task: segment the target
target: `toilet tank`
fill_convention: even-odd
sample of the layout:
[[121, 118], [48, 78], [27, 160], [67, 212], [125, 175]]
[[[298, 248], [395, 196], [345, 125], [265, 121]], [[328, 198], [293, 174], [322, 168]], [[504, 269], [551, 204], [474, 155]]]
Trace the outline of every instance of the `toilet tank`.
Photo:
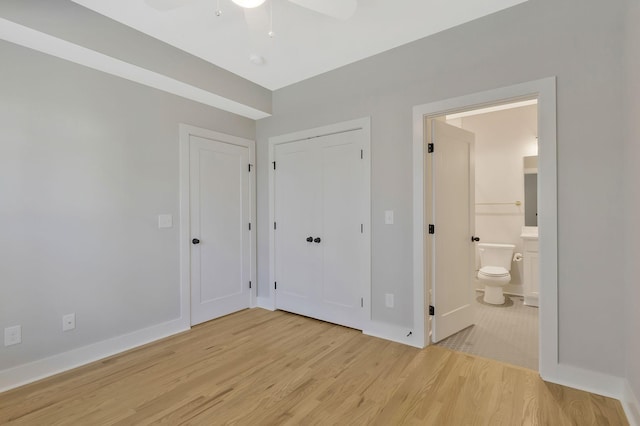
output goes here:
[[509, 272], [511, 269], [512, 259], [515, 245], [511, 244], [483, 243], [480, 243], [477, 245], [480, 255], [480, 259], [481, 267], [488, 266], [496, 266], [505, 268]]

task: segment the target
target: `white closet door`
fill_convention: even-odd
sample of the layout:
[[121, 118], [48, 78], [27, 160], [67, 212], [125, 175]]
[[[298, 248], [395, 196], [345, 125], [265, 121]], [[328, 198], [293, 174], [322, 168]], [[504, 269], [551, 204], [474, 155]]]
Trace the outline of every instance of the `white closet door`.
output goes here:
[[275, 149], [276, 168], [275, 175], [275, 213], [277, 228], [275, 232], [276, 296], [276, 308], [355, 328], [362, 328], [364, 316], [362, 304], [364, 280], [364, 262], [366, 253], [362, 231], [363, 220], [364, 170], [358, 131], [343, 133], [277, 145]]
[[250, 236], [248, 228], [250, 213], [249, 173], [247, 169], [249, 162], [249, 148], [191, 135], [190, 140], [190, 188], [191, 234], [192, 238], [191, 253], [191, 321], [192, 325], [204, 322], [249, 307], [250, 303]]
[[276, 229], [275, 253], [277, 297], [277, 308], [314, 317], [316, 311], [315, 294], [319, 270], [318, 259], [312, 255], [315, 242], [306, 240], [315, 238], [318, 205], [317, 194], [318, 181], [316, 153], [308, 141], [304, 141], [278, 145], [276, 151], [277, 177], [275, 181], [275, 201], [276, 221], [273, 225]]
[[361, 229], [363, 222], [363, 165], [357, 131], [323, 137], [320, 142], [318, 160], [321, 179], [319, 192], [321, 202], [317, 233], [321, 238], [321, 242], [314, 247], [319, 250], [321, 271], [319, 278], [319, 297], [324, 318], [328, 321], [355, 328], [362, 328], [362, 301], [364, 248], [361, 244], [364, 240]]

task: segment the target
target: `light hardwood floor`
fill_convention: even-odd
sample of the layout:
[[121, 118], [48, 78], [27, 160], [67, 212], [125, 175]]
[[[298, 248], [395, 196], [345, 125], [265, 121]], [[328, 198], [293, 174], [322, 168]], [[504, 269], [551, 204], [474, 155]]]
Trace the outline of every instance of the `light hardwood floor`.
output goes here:
[[4, 393], [0, 395], [0, 423], [35, 425], [69, 424], [74, 425], [130, 424], [141, 425], [154, 423], [215, 425], [220, 424], [260, 425], [279, 424], [484, 425], [628, 425], [619, 401], [543, 382], [535, 372], [433, 346], [421, 350], [363, 335], [357, 331], [286, 313], [255, 309], [241, 312], [195, 327], [191, 331]]

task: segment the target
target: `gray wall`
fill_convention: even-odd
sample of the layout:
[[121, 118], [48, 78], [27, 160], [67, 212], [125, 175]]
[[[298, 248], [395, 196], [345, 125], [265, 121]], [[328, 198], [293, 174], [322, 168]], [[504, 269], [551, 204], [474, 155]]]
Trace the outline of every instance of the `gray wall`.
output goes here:
[[223, 69], [113, 20], [68, 0], [0, 0], [0, 17], [54, 36], [141, 67], [173, 78], [265, 112], [270, 113], [272, 104], [271, 91]]
[[[623, 109], [622, 53], [624, 2], [532, 0], [526, 3], [274, 92], [273, 117], [258, 121], [259, 295], [268, 295], [267, 200], [267, 139], [271, 136], [364, 116], [372, 116], [372, 314], [374, 319], [408, 327], [412, 320], [412, 106], [424, 103], [557, 75], [558, 103], [559, 344], [561, 362], [619, 376], [624, 374], [624, 337], [621, 298], [623, 293], [622, 252], [622, 195]], [[385, 209], [395, 209], [395, 226], [384, 226], [383, 220]], [[386, 292], [396, 293], [396, 309], [383, 307]]]
[[[179, 317], [178, 176], [178, 124], [182, 122], [252, 139], [256, 136], [253, 121], [4, 42], [0, 44], [0, 242], [0, 327], [22, 324], [23, 344], [9, 347], [0, 346], [0, 370], [174, 319]], [[61, 333], [62, 314], [76, 312], [77, 327], [73, 332]], [[160, 230], [156, 227], [158, 213], [173, 213], [174, 228]]]
[[626, 146], [626, 154], [625, 195], [628, 200], [625, 225], [626, 244], [625, 257], [625, 276], [627, 284], [626, 303], [626, 342], [627, 346], [626, 357], [626, 376], [636, 396], [640, 399], [640, 309], [638, 305], [640, 301], [640, 275], [638, 269], [638, 259], [640, 259], [640, 168], [638, 162], [640, 158], [640, 79], [640, 25], [640, 2], [636, 0], [628, 0], [629, 12], [627, 16], [626, 73], [628, 88], [628, 109], [627, 113], [628, 133]]

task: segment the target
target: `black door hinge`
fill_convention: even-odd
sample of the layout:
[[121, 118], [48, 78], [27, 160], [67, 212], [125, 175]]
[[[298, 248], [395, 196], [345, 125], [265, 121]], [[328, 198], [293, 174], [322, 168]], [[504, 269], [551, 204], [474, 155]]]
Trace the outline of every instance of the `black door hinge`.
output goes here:
[[361, 298], [361, 307], [365, 306], [363, 304], [363, 298]]
[[278, 229], [277, 228], [277, 225], [275, 221], [274, 223], [274, 230]]
[[249, 223], [248, 226], [249, 232], [251, 229], [251, 223]]
[[428, 143], [428, 153], [433, 153], [434, 151], [434, 143]]
[[361, 159], [363, 159], [363, 151], [361, 148], [360, 152], [361, 150]]
[[272, 162], [273, 166], [273, 169], [276, 170], [276, 162], [274, 161]]
[[431, 224], [429, 224], [428, 227], [428, 233], [431, 234], [435, 234], [435, 225]]
[[277, 290], [277, 282], [274, 282], [274, 289]]
[[248, 171], [251, 172], [251, 164], [248, 164]]
[[429, 305], [429, 314], [430, 316], [434, 316], [435, 314], [435, 309], [433, 305]]
[[253, 288], [252, 287], [252, 283], [253, 282], [249, 281], [249, 289]]

